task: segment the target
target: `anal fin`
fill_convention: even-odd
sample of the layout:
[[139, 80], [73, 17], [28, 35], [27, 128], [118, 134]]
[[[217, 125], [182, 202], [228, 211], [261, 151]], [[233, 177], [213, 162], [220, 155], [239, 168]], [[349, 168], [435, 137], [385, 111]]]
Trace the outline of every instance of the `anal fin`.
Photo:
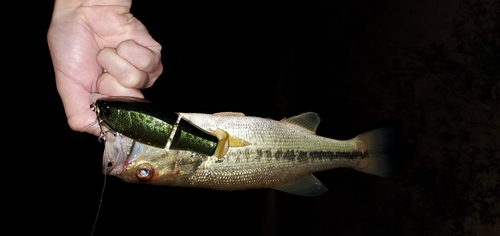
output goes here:
[[318, 196], [327, 191], [329, 189], [323, 185], [318, 179], [311, 174], [310, 174], [294, 182], [277, 187], [274, 187], [274, 189], [293, 194], [301, 196], [311, 197]]

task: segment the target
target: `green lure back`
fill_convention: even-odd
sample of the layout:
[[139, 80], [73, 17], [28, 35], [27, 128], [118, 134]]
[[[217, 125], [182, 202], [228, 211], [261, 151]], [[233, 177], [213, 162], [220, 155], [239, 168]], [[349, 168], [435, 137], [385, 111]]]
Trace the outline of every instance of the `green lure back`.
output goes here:
[[135, 140], [155, 147], [162, 148], [166, 147], [175, 150], [185, 150], [195, 152], [209, 156], [213, 155], [217, 147], [218, 141], [217, 137], [199, 129], [181, 118], [173, 112], [165, 112], [157, 106], [145, 100], [127, 97], [115, 97], [111, 98], [99, 98], [92, 107], [96, 113], [99, 121], [103, 123], [112, 130]]

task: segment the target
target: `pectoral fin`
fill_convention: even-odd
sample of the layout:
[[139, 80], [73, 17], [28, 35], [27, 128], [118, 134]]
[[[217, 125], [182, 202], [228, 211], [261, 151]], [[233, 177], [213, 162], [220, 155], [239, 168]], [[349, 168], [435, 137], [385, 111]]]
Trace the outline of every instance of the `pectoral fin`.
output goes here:
[[310, 197], [318, 196], [327, 191], [328, 191], [328, 188], [327, 188], [315, 177], [311, 174], [310, 174], [294, 182], [284, 185], [278, 187], [274, 187], [274, 189], [293, 194], [301, 196], [305, 196]]
[[216, 157], [221, 158], [226, 154], [230, 146], [231, 147], [241, 147], [245, 146], [250, 145], [250, 143], [244, 140], [237, 137], [231, 136], [225, 131], [220, 129], [218, 129], [212, 132], [218, 139], [218, 143], [215, 151], [214, 154]]
[[251, 144], [251, 143], [247, 141], [237, 137], [231, 136], [229, 136], [229, 147], [243, 147]]

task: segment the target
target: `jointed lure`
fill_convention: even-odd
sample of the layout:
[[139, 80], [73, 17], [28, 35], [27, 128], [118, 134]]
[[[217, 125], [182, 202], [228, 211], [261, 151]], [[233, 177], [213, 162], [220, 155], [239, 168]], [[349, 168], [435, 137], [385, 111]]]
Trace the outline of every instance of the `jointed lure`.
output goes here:
[[223, 157], [229, 147], [230, 143], [234, 146], [246, 145], [244, 141], [234, 139], [230, 140], [226, 132], [221, 130], [213, 130], [211, 134], [202, 130], [187, 122], [180, 116], [172, 112], [165, 112], [159, 109], [148, 101], [135, 98], [125, 97], [109, 97], [99, 99], [91, 107], [96, 113], [100, 124], [103, 123], [111, 130], [143, 143], [159, 148], [191, 151], [210, 156], [214, 155], [220, 158]]

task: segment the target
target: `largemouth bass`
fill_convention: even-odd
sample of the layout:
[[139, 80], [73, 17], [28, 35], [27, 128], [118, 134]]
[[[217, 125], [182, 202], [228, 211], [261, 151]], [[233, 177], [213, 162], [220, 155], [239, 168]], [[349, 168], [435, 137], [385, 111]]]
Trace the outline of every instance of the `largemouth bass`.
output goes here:
[[[366, 173], [384, 177], [389, 174], [389, 153], [392, 141], [392, 128], [380, 128], [359, 135], [349, 140], [338, 140], [322, 137], [315, 134], [320, 121], [319, 115], [310, 112], [279, 121], [257, 117], [246, 116], [241, 113], [226, 112], [213, 114], [189, 113], [177, 113], [178, 118], [170, 129], [167, 142], [171, 143], [181, 120], [218, 139], [215, 143], [226, 146], [219, 156], [196, 152], [196, 147], [171, 149], [168, 145], [155, 146], [147, 143], [147, 139], [142, 141], [121, 134], [128, 129], [123, 129], [121, 133], [114, 130], [107, 124], [114, 122], [101, 115], [101, 126], [105, 139], [105, 148], [103, 157], [104, 173], [112, 175], [130, 183], [140, 183], [171, 186], [206, 188], [222, 190], [237, 190], [263, 188], [270, 188], [302, 196], [317, 196], [328, 190], [312, 173], [335, 168], [351, 168]], [[106, 102], [107, 110], [119, 105], [112, 100], [96, 102], [96, 107], [104, 106], [98, 102]], [[120, 110], [122, 116], [129, 116], [134, 109]]]

